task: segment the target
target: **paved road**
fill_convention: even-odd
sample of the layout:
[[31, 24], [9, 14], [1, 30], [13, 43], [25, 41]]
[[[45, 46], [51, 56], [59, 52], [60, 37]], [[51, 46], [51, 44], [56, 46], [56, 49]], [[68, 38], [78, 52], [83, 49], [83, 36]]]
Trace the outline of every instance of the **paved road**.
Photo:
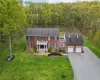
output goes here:
[[100, 80], [100, 60], [98, 57], [97, 59], [97, 55], [96, 57], [92, 51], [91, 51], [86, 47], [84, 47], [84, 53], [68, 53], [68, 56], [72, 65], [72, 66], [74, 73], [74, 80]]

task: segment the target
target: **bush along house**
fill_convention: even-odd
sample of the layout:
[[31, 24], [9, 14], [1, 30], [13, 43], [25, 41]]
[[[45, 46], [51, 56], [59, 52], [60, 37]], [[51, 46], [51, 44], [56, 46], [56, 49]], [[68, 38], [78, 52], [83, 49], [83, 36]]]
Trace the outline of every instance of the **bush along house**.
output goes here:
[[49, 49], [52, 48], [56, 50], [62, 49], [68, 52], [83, 52], [83, 40], [81, 34], [78, 33], [74, 34], [70, 33], [72, 34], [65, 34], [64, 32], [64, 34], [61, 38], [60, 33], [58, 28], [28, 28], [26, 34], [26, 40], [27, 50], [29, 50], [31, 48], [36, 49], [37, 52], [42, 53], [48, 53]]
[[47, 53], [49, 49], [49, 48], [60, 49], [65, 49], [65, 38], [60, 38], [59, 34], [60, 36], [59, 29], [57, 28], [28, 28], [26, 34], [26, 39], [27, 49], [34, 48], [36, 48], [36, 51], [41, 53], [41, 52], [45, 53], [43, 52]]

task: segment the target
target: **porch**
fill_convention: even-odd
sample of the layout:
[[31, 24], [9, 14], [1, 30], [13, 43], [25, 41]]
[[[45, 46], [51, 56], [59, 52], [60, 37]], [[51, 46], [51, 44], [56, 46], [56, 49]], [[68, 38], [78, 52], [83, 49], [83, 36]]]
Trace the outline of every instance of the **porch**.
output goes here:
[[38, 39], [36, 44], [37, 46], [37, 52], [42, 53], [48, 53], [48, 42], [46, 41], [38, 41]]

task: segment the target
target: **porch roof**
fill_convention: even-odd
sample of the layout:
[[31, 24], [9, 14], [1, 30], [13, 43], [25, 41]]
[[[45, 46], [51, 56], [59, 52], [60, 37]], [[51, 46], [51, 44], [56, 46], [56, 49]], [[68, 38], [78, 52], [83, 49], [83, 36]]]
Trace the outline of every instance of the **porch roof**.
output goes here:
[[36, 44], [39, 45], [47, 45], [48, 42], [46, 41], [39, 41], [37, 40]]

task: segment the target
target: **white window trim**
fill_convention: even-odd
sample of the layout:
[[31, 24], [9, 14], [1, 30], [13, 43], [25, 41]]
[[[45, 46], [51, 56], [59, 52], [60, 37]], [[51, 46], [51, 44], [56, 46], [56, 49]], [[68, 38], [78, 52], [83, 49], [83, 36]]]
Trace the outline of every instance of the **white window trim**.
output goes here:
[[48, 40], [50, 40], [50, 36], [48, 36]]
[[56, 37], [55, 35], [54, 40], [57, 40], [57, 36]]
[[28, 40], [31, 40], [31, 36], [28, 36]]

